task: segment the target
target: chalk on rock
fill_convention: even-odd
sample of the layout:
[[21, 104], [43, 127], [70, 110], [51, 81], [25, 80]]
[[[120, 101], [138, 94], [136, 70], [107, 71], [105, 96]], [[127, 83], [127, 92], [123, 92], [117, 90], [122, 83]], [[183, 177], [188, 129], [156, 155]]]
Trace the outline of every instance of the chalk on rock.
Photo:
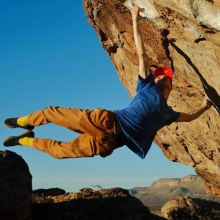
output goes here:
[[144, 12], [140, 12], [140, 16], [144, 18], [150, 19], [150, 20], [154, 19], [159, 16], [158, 15], [157, 11], [154, 6], [153, 4], [153, 0], [128, 0], [123, 4], [127, 7], [130, 8], [134, 6], [138, 6], [145, 9], [145, 11]]

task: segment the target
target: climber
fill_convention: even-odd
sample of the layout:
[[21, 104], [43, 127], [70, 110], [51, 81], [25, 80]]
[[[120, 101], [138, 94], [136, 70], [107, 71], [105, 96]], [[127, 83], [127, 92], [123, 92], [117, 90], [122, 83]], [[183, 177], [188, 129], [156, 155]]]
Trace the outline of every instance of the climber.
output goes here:
[[[19, 145], [24, 146], [31, 146], [48, 154], [56, 158], [66, 158], [91, 157], [98, 155], [105, 157], [109, 155], [116, 149], [125, 145], [143, 159], [146, 155], [156, 134], [159, 129], [174, 122], [191, 121], [199, 117], [204, 112], [211, 107], [211, 103], [206, 98], [204, 105], [196, 112], [189, 114], [177, 112], [167, 105], [167, 100], [172, 89], [172, 80], [173, 74], [171, 69], [165, 66], [153, 67], [146, 71], [143, 54], [144, 54], [142, 38], [139, 32], [137, 21], [138, 15], [141, 9], [135, 6], [130, 9], [132, 16], [135, 43], [139, 60], [139, 75], [137, 85], [137, 93], [128, 107], [121, 110], [111, 111], [99, 108], [91, 110], [85, 110], [77, 108], [48, 107], [44, 109], [25, 116], [13, 118], [9, 118], [5, 120], [5, 125], [11, 128], [23, 128], [30, 131], [18, 136], [12, 136], [6, 139], [3, 144], [7, 147]], [[62, 126], [79, 133], [79, 137], [69, 142], [64, 142], [52, 140], [44, 138], [36, 138], [33, 129], [37, 126], [43, 125], [49, 123], [53, 123]]]

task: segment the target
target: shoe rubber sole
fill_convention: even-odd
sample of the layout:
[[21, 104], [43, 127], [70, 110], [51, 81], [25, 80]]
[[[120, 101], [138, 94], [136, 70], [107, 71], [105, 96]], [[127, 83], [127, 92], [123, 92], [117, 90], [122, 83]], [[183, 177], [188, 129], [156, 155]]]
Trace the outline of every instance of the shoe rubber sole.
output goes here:
[[20, 145], [19, 143], [19, 139], [26, 137], [34, 138], [35, 136], [34, 132], [33, 131], [29, 131], [27, 132], [22, 134], [18, 136], [11, 136], [5, 139], [3, 143], [3, 144], [5, 147], [9, 147], [13, 146]]
[[4, 125], [9, 128], [21, 128], [29, 130], [33, 130], [34, 128], [35, 127], [31, 125], [27, 125], [23, 127], [18, 125], [17, 123], [17, 119], [19, 118], [9, 118], [4, 121]]

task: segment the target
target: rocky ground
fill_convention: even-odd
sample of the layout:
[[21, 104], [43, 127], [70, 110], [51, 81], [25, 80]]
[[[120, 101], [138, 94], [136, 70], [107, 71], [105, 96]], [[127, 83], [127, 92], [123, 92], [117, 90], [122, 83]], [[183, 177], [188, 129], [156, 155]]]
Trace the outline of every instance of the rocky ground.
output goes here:
[[142, 204], [140, 200], [130, 195], [128, 190], [118, 188], [97, 190], [87, 189], [83, 189], [79, 192], [75, 193], [66, 193], [64, 190], [58, 189], [37, 190], [32, 193], [32, 178], [28, 166], [22, 157], [11, 151], [0, 151], [0, 220], [29, 220], [33, 219], [40, 220], [48, 219], [59, 220], [98, 220], [114, 220], [112, 219], [128, 220], [132, 219], [137, 220], [147, 219], [152, 220], [158, 220], [162, 218], [151, 213], [147, 207]]
[[[61, 220], [147, 220], [160, 220], [164, 219], [179, 220], [220, 220], [220, 203], [187, 197], [178, 197], [166, 203], [162, 209], [162, 217], [152, 213], [149, 208], [142, 203], [139, 199], [131, 195], [128, 190], [119, 188], [95, 190], [88, 188], [81, 189], [79, 192], [67, 193], [64, 190], [56, 188], [52, 189], [39, 189], [32, 192], [32, 177], [27, 165], [22, 157], [11, 151], [0, 151], [0, 207], [0, 220], [42, 220], [46, 219]], [[158, 191], [165, 185], [165, 181], [153, 183], [153, 187], [156, 187]], [[156, 196], [151, 194], [151, 197]]]
[[95, 190], [89, 188], [85, 188], [80, 190], [80, 192], [74, 193], [63, 193], [62, 190], [56, 189], [50, 191], [46, 190], [34, 192], [32, 197], [33, 205], [33, 219], [50, 219], [57, 220], [64, 219], [62, 220], [70, 219], [95, 220], [99, 219], [102, 220], [107, 219], [105, 220], [121, 219], [127, 220], [131, 219], [138, 220], [146, 219], [153, 220], [159, 220], [164, 218], [155, 215], [151, 213], [147, 207], [142, 204], [140, 200], [130, 195], [128, 191], [124, 189], [118, 188], [109, 189]]
[[220, 218], [220, 203], [217, 203], [209, 201], [187, 197], [179, 197], [177, 198], [172, 200], [168, 202], [164, 205], [162, 209], [162, 213], [164, 217], [170, 220], [177, 220], [175, 219], [182, 220], [189, 220], [187, 219], [194, 220], [219, 220]]

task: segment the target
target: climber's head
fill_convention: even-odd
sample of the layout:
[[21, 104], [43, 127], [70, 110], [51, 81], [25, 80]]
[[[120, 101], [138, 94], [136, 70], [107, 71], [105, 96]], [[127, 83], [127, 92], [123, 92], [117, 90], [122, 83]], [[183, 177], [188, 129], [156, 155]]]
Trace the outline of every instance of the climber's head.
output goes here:
[[156, 68], [155, 69], [152, 74], [153, 74], [154, 81], [158, 76], [165, 76], [169, 78], [171, 79], [169, 80], [172, 80], [173, 74], [172, 70], [171, 69], [171, 68], [163, 66], [160, 66]]
[[167, 99], [172, 89], [172, 81], [173, 73], [171, 69], [167, 67], [163, 66], [159, 66], [159, 67], [153, 69], [152, 73], [155, 84], [156, 83], [160, 90], [163, 96]]

